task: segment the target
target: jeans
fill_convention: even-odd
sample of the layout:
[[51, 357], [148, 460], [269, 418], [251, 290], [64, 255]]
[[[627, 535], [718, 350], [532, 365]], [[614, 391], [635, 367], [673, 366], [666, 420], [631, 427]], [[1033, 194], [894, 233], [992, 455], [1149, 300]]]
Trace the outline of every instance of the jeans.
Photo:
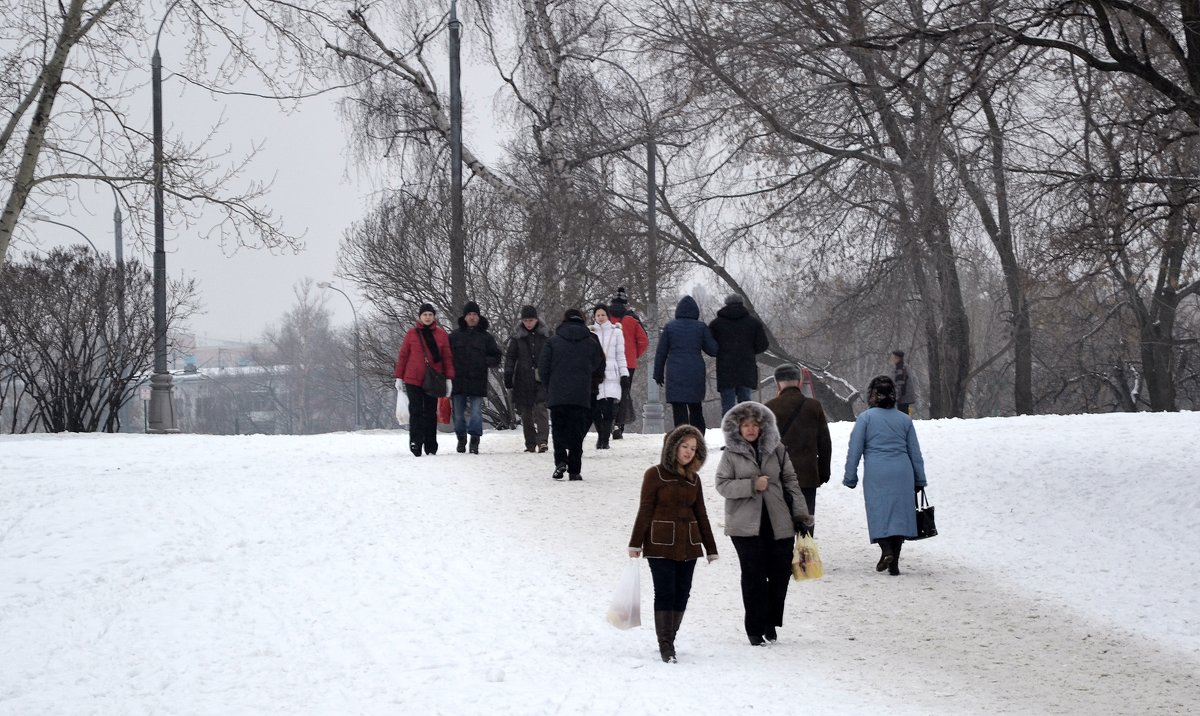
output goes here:
[[721, 400], [722, 410], [722, 416], [726, 414], [735, 404], [751, 400], [753, 391], [753, 387], [738, 386], [734, 388], [726, 388], [719, 391]]
[[453, 424], [455, 433], [459, 435], [468, 433], [473, 436], [481, 436], [483, 428], [482, 413], [482, 406], [485, 398], [481, 396], [471, 396], [460, 394], [451, 396], [453, 411]]
[[685, 611], [690, 594], [696, 560], [679, 561], [663, 558], [647, 558], [652, 576], [654, 588], [654, 611]]

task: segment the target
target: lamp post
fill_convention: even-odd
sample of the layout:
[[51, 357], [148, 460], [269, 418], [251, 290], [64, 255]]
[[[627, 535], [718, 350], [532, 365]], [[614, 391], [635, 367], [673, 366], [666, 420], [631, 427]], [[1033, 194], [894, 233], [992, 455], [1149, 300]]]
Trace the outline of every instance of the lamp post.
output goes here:
[[31, 219], [36, 222], [51, 224], [68, 229], [74, 232], [84, 239], [98, 257], [103, 256], [92, 240], [83, 232], [72, 225], [54, 220], [44, 215], [38, 214], [32, 214]]
[[466, 300], [465, 275], [465, 243], [463, 232], [462, 166], [462, 106], [460, 82], [461, 73], [460, 50], [461, 23], [456, 14], [456, 0], [451, 0], [449, 23], [450, 116], [451, 174], [451, 201], [452, 219], [450, 237], [451, 295], [454, 307], [463, 306]]
[[173, 385], [167, 362], [166, 272], [165, 257], [163, 189], [163, 137], [161, 60], [158, 45], [165, 22], [179, 0], [173, 0], [165, 11], [156, 35], [152, 63], [154, 215], [155, 248], [153, 258], [154, 308], [154, 371], [151, 381], [152, 390], [149, 407], [148, 433], [178, 433], [173, 397]]
[[360, 374], [361, 370], [360, 357], [359, 327], [356, 310], [353, 302], [345, 292], [328, 282], [318, 282], [318, 287], [336, 291], [345, 297], [351, 308], [354, 322], [354, 329], [355, 339], [354, 343], [355, 357], [355, 411], [354, 430], [361, 430], [361, 403]]
[[[649, 256], [648, 322], [652, 331], [656, 327], [658, 312], [658, 278], [656, 208], [656, 144], [653, 138], [647, 141], [646, 177], [647, 181], [647, 236]], [[647, 399], [643, 407], [643, 434], [660, 434], [665, 432], [664, 408], [659, 396], [659, 386], [655, 383], [652, 369], [647, 372]]]

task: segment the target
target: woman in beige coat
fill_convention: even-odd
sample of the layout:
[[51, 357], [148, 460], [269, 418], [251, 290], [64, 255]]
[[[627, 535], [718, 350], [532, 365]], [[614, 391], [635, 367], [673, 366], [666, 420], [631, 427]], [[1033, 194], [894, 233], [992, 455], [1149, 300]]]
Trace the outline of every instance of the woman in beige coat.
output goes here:
[[696, 561], [706, 553], [709, 563], [718, 558], [715, 541], [708, 518], [698, 473], [706, 457], [706, 448], [701, 432], [690, 425], [681, 425], [665, 437], [660, 463], [648, 469], [643, 476], [639, 508], [629, 543], [629, 556], [635, 558], [645, 554], [649, 563], [654, 585], [655, 625], [662, 661], [676, 663], [674, 640], [687, 605]]
[[[737, 551], [741, 570], [741, 587], [745, 612], [744, 625], [750, 644], [758, 646], [777, 640], [777, 627], [782, 626], [784, 606], [791, 572], [790, 564], [796, 532], [812, 529], [813, 521], [797, 482], [795, 473], [786, 449], [782, 444], [773, 412], [760, 402], [748, 401], [737, 404], [722, 419], [722, 430], [727, 443], [716, 473], [716, 490], [726, 498], [725, 534], [730, 536]], [[791, 499], [785, 500], [785, 490]]]

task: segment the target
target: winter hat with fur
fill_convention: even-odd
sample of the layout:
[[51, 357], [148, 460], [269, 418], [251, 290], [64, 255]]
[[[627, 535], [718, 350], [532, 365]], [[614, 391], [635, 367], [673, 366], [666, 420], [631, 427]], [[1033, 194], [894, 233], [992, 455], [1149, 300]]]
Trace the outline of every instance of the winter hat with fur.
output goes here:
[[737, 404], [724, 415], [721, 422], [721, 427], [727, 450], [734, 452], [754, 456], [754, 448], [741, 436], [740, 425], [747, 418], [755, 420], [760, 425], [760, 434], [757, 442], [760, 454], [766, 455], [780, 445], [780, 437], [774, 414], [765, 404], [754, 401], [746, 401]]
[[775, 368], [774, 374], [774, 378], [777, 383], [787, 381], [800, 381], [802, 378], [801, 370], [795, 365], [790, 363], [784, 363]]
[[665, 436], [660, 464], [673, 474], [680, 474], [679, 466], [677, 462], [677, 450], [679, 445], [684, 439], [691, 437], [695, 438], [697, 447], [694, 459], [685, 467], [685, 472], [690, 475], [695, 475], [700, 471], [707, 457], [707, 450], [703, 434], [692, 425], [685, 424], [677, 427]]

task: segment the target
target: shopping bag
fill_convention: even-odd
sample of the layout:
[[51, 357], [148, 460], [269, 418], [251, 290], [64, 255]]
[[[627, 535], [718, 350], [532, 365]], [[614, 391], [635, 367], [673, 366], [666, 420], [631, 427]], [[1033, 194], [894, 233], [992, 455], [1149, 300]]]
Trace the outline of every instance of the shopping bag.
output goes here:
[[794, 580], [799, 581], [809, 579], [817, 579], [823, 576], [823, 568], [816, 542], [812, 536], [807, 534], [802, 536], [798, 536], [795, 544], [792, 561], [792, 572]]
[[639, 561], [630, 558], [616, 590], [613, 595], [607, 614], [607, 618], [610, 624], [622, 630], [640, 626], [640, 572]]
[[401, 380], [397, 379], [396, 384], [397, 397], [396, 401], [395, 416], [397, 423], [402, 426], [408, 424], [410, 419], [407, 395], [404, 384]]
[[917, 536], [909, 539], [924, 539], [938, 535], [937, 528], [935, 522], [935, 516], [934, 507], [928, 504], [924, 489], [922, 488], [916, 497]]
[[437, 402], [437, 423], [447, 425], [452, 424], [452, 403], [449, 397], [440, 397]]

